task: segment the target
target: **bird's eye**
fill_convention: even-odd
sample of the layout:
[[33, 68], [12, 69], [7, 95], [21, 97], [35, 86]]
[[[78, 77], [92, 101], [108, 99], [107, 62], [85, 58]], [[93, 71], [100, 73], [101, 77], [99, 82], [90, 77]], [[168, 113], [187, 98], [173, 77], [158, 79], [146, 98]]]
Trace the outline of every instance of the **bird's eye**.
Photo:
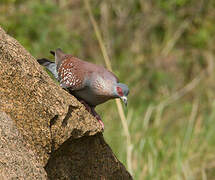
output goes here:
[[123, 92], [121, 87], [117, 87], [117, 93], [120, 95], [118, 96], [123, 96]]

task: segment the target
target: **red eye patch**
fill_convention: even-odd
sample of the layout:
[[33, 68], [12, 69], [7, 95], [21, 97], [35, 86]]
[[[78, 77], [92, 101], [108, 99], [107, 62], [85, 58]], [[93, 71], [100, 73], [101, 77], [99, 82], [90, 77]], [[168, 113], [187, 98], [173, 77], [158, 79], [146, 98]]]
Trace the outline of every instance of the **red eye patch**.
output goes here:
[[118, 92], [119, 96], [123, 96], [123, 92], [121, 88], [119, 87], [117, 87], [117, 94]]

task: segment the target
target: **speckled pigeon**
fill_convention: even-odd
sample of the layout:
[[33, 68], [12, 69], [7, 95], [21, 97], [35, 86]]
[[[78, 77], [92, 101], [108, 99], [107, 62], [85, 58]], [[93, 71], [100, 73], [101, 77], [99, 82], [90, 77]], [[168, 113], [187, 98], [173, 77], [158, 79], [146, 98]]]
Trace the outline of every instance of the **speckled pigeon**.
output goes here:
[[120, 83], [117, 78], [114, 74], [103, 67], [98, 65], [87, 62], [79, 59], [71, 55], [63, 53], [63, 51], [58, 48], [55, 52], [51, 51], [51, 52], [55, 57], [55, 63], [45, 58], [36, 60], [41, 64], [46, 67], [54, 76], [60, 83], [61, 87], [69, 90], [71, 94], [72, 94], [82, 102], [90, 113], [95, 116], [104, 129], [104, 125], [99, 115], [95, 111], [96, 106], [105, 102], [110, 99], [119, 98], [127, 105], [127, 98], [129, 91], [127, 85]]

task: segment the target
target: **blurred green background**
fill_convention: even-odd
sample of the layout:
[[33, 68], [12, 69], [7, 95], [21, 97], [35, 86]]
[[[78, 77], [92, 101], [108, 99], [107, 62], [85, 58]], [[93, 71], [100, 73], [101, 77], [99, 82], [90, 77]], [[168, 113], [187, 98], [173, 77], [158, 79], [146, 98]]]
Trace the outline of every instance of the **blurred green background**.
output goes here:
[[[154, 179], [204, 179], [215, 179], [215, 69], [215, 0], [209, 0], [116, 0], [91, 0], [90, 3], [94, 17], [100, 28], [105, 45], [112, 64], [113, 70], [122, 82], [127, 83], [130, 89], [128, 107], [125, 111], [131, 137], [132, 149], [131, 163], [134, 179]], [[5, 30], [9, 34], [19, 41], [35, 58], [47, 57], [53, 59], [49, 51], [60, 47], [66, 52], [85, 60], [104, 65], [104, 60], [84, 3], [80, 0], [0, 0], [0, 24]], [[117, 157], [127, 168], [128, 164], [126, 152], [128, 148], [123, 128], [114, 101], [110, 101], [97, 108], [105, 124], [105, 130], [104, 135]]]

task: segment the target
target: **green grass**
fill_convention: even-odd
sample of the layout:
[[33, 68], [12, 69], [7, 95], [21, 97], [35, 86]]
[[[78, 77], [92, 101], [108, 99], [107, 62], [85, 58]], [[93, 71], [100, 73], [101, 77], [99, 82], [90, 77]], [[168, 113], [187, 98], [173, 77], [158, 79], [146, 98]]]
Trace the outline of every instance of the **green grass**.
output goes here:
[[[215, 5], [213, 1], [201, 1], [197, 3], [193, 0], [144, 1], [140, 0], [129, 1], [121, 0], [115, 1], [111, 0], [97, 1], [91, 1], [93, 14], [101, 30], [105, 45], [112, 64], [113, 70], [122, 82], [128, 84], [130, 91], [127, 109], [125, 108], [132, 144], [132, 165], [134, 179], [140, 180], [191, 179], [215, 179], [215, 100], [215, 75], [214, 71], [215, 43]], [[44, 2], [13, 0], [4, 0], [0, 5], [0, 19], [1, 25], [10, 35], [14, 37], [35, 57], [51, 57], [49, 50], [60, 47], [67, 52], [86, 60], [99, 64], [104, 64], [104, 60], [86, 9], [82, 1], [60, 1], [59, 5], [50, 0]], [[105, 123], [105, 138], [120, 161], [127, 167], [126, 146], [126, 139], [120, 119], [118, 115], [115, 101], [110, 101], [97, 108]], [[201, 80], [181, 96], [181, 90], [194, 79], [198, 78], [202, 73]], [[176, 100], [172, 95], [177, 94]]]

